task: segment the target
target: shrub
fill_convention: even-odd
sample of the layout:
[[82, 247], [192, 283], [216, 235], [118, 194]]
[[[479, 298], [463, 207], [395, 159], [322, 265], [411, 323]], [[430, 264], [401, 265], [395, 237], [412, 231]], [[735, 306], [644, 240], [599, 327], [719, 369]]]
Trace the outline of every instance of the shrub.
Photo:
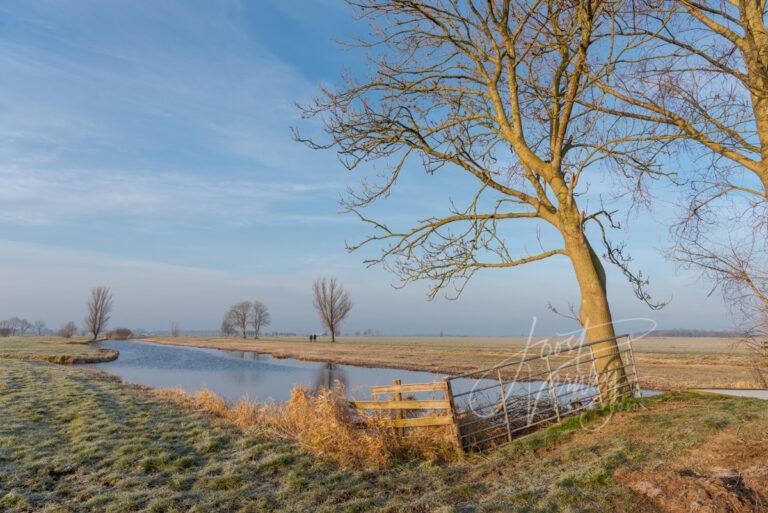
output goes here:
[[127, 340], [133, 338], [134, 336], [133, 332], [127, 328], [118, 328], [111, 331], [106, 334], [106, 338], [110, 340]]
[[77, 327], [74, 322], [70, 321], [61, 326], [58, 332], [58, 336], [65, 338], [70, 338], [75, 335], [77, 331]]

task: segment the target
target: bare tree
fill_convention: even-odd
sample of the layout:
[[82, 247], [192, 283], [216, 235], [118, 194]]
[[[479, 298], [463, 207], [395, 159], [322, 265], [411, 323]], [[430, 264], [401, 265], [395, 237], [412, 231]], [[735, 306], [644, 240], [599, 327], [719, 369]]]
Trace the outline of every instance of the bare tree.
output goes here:
[[173, 321], [172, 324], [170, 333], [171, 337], [175, 338], [179, 336], [179, 325], [178, 321]]
[[335, 342], [335, 338], [339, 331], [340, 325], [348, 315], [352, 307], [352, 302], [349, 295], [337, 281], [335, 277], [328, 279], [324, 277], [316, 280], [313, 284], [313, 305], [319, 315], [324, 326], [328, 331], [331, 337], [331, 342]]
[[611, 81], [609, 76], [600, 77], [599, 88], [616, 98], [620, 103], [605, 103], [601, 109], [620, 108], [620, 115], [653, 122], [657, 127], [657, 136], [695, 144], [690, 151], [710, 159], [709, 166], [697, 165], [694, 170], [700, 206], [731, 191], [747, 195], [763, 203], [768, 197], [768, 51], [768, 20], [765, 0], [746, 2], [711, 0], [665, 0], [641, 13], [634, 9], [618, 21], [617, 32], [631, 38], [643, 37], [643, 44], [636, 46], [634, 59], [623, 59], [618, 65], [618, 79]]
[[58, 332], [58, 336], [65, 338], [70, 338], [77, 333], [77, 327], [74, 322], [70, 321], [61, 326]]
[[93, 341], [97, 339], [99, 335], [106, 327], [110, 318], [113, 305], [113, 296], [109, 287], [101, 286], [92, 289], [90, 297], [87, 304], [88, 313], [84, 320], [85, 324], [86, 332], [91, 334]]
[[12, 317], [7, 321], [7, 325], [10, 331], [10, 336], [16, 336], [20, 332], [22, 321], [19, 317]]
[[[348, 80], [338, 89], [324, 88], [321, 97], [304, 109], [304, 115], [321, 117], [330, 141], [309, 140], [297, 133], [297, 138], [316, 148], [335, 148], [347, 169], [354, 170], [383, 159], [387, 170], [378, 184], [364, 181], [361, 190], [350, 192], [346, 207], [371, 226], [374, 234], [350, 250], [371, 243], [384, 243], [383, 252], [369, 264], [381, 263], [401, 276], [403, 284], [424, 278], [434, 283], [430, 297], [452, 284], [455, 298], [479, 270], [510, 268], [554, 257], [565, 257], [582, 292], [577, 317], [592, 342], [603, 357], [597, 362], [604, 388], [615, 391], [626, 384], [617, 351], [603, 265], [586, 232], [593, 225], [608, 261], [619, 266], [641, 299], [656, 308], [645, 290], [647, 279], [631, 271], [622, 244], [611, 243], [606, 232], [619, 226], [611, 210], [584, 197], [592, 181], [613, 184], [613, 196], [644, 200], [646, 177], [659, 176], [653, 160], [666, 142], [652, 137], [646, 124], [591, 107], [606, 95], [593, 83], [592, 76], [607, 76], [623, 50], [614, 36], [615, 18], [624, 3], [592, 0], [578, 2], [523, 0], [462, 3], [448, 0], [361, 0], [351, 2], [373, 26], [372, 36], [359, 44], [372, 52], [372, 76]], [[472, 192], [466, 186], [455, 191], [466, 204], [461, 208], [452, 201], [449, 212], [434, 215], [404, 230], [364, 216], [362, 209], [389, 195], [410, 161], [418, 159], [429, 174], [436, 175], [444, 169], [463, 171], [477, 186]], [[525, 241], [506, 231], [509, 222], [536, 224], [529, 241], [537, 250], [530, 252]], [[537, 238], [540, 228], [551, 234]]]
[[38, 320], [33, 323], [33, 328], [36, 335], [40, 336], [46, 333], [47, 329], [47, 327], [46, 323], [42, 320]]
[[33, 325], [26, 319], [21, 319], [19, 323], [19, 335], [24, 336], [32, 329]]
[[238, 333], [230, 318], [227, 315], [223, 320], [221, 324], [220, 330], [222, 335], [229, 337], [234, 336]]
[[242, 338], [247, 338], [248, 325], [249, 325], [251, 321], [252, 303], [248, 301], [244, 301], [231, 306], [228, 311], [225, 318], [238, 330]]
[[768, 106], [768, 22], [765, 1], [665, 0], [643, 11], [633, 10], [617, 22], [617, 33], [629, 38], [644, 37], [632, 57], [619, 62], [613, 76], [594, 77], [600, 89], [615, 100], [595, 107], [621, 116], [655, 124], [656, 137], [676, 142], [694, 166], [683, 170], [682, 177], [691, 185], [682, 216], [672, 230], [677, 243], [669, 255], [685, 267], [699, 271], [723, 292], [728, 303], [737, 300], [738, 310], [752, 312], [760, 323], [760, 311], [768, 305], [764, 277], [768, 272]]
[[259, 338], [259, 335], [262, 328], [271, 324], [270, 314], [266, 305], [257, 300], [252, 302], [251, 323], [254, 333], [254, 338]]
[[763, 388], [768, 388], [768, 308], [762, 308], [753, 312], [750, 317], [753, 321], [751, 326], [747, 330], [743, 338], [742, 343], [753, 353], [753, 367], [758, 382]]

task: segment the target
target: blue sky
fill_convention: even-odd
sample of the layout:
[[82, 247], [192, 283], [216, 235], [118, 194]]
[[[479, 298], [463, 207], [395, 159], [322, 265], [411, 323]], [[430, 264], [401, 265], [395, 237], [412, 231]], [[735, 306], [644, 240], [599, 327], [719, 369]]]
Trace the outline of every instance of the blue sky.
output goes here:
[[[345, 331], [377, 329], [389, 335], [443, 332], [482, 335], [519, 335], [528, 331], [533, 315], [538, 317], [541, 334], [570, 329], [573, 323], [547, 312], [547, 302], [563, 307], [577, 299], [574, 277], [563, 259], [478, 276], [459, 301], [426, 301], [426, 287], [419, 284], [395, 291], [395, 276], [361, 265], [368, 252], [347, 254], [343, 243], [361, 239], [368, 231], [354, 218], [339, 214], [338, 196], [358, 179], [344, 171], [331, 153], [311, 151], [291, 140], [291, 125], [312, 133], [319, 127], [300, 120], [294, 103], [309, 100], [321, 82], [334, 82], [342, 70], [363, 68], [362, 55], [339, 48], [333, 41], [363, 30], [342, 2], [335, 0], [266, 0], [257, 2], [135, 1], [8, 1], [0, 5], [0, 317], [44, 318], [51, 327], [70, 319], [81, 321], [89, 287], [107, 284], [115, 290], [114, 324], [166, 330], [174, 319], [185, 329], [216, 329], [227, 305], [243, 299], [260, 299], [271, 307], [274, 329], [300, 331], [319, 329], [309, 293], [312, 280], [319, 275], [336, 275], [351, 291], [355, 305]], [[609, 268], [609, 291], [616, 317], [651, 317], [662, 327], [730, 328], [729, 318], [719, 298], [705, 298], [707, 289], [690, 273], [679, 272], [659, 254], [667, 244], [665, 224], [673, 214], [668, 194], [653, 212], [632, 220], [624, 235], [638, 266], [650, 275], [655, 296], [674, 300], [661, 312], [651, 312], [635, 298], [618, 271]], [[449, 199], [470, 183], [460, 176], [428, 176], [414, 163], [388, 202], [376, 208], [391, 221], [406, 224], [422, 215], [446, 212]]]

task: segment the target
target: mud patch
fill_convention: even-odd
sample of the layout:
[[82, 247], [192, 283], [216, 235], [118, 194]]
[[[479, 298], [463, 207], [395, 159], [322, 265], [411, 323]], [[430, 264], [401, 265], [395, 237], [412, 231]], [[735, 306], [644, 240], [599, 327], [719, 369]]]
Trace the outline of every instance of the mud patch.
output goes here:
[[616, 471], [615, 477], [637, 495], [644, 498], [660, 510], [667, 513], [768, 513], [768, 431], [746, 422], [735, 428], [723, 428], [705, 444], [682, 453], [661, 470], [640, 470], [624, 468]]
[[662, 511], [668, 513], [768, 513], [768, 461], [741, 469], [729, 468], [711, 468], [706, 474], [687, 469], [664, 471], [635, 471], [627, 469], [619, 469], [615, 474], [616, 478], [635, 493], [649, 501]]

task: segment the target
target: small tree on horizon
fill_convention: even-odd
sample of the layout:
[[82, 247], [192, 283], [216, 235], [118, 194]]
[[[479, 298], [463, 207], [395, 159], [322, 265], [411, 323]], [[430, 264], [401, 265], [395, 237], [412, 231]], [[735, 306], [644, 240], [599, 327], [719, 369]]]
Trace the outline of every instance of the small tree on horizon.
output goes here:
[[238, 330], [242, 338], [247, 338], [247, 334], [248, 326], [251, 320], [252, 303], [249, 301], [244, 301], [230, 306], [225, 318], [225, 322], [227, 319], [235, 329]]
[[223, 336], [231, 337], [236, 335], [236, 330], [228, 316], [226, 316], [223, 320], [221, 324], [220, 331]]
[[90, 297], [87, 304], [88, 313], [84, 320], [85, 322], [86, 333], [91, 333], [92, 340], [96, 340], [101, 332], [105, 329], [110, 319], [113, 303], [113, 296], [109, 287], [103, 286], [92, 288]]
[[21, 336], [26, 336], [27, 332], [31, 330], [33, 326], [27, 319], [21, 319], [19, 325], [19, 332]]
[[251, 317], [251, 321], [250, 321], [254, 331], [254, 338], [258, 339], [262, 327], [267, 326], [271, 324], [271, 320], [269, 311], [266, 305], [257, 300], [252, 302]]
[[47, 326], [45, 322], [43, 320], [39, 320], [34, 322], [33, 327], [35, 333], [39, 336], [43, 335], [47, 330]]
[[348, 315], [352, 307], [352, 301], [347, 291], [337, 282], [336, 278], [327, 279], [323, 277], [317, 279], [313, 284], [313, 305], [319, 315], [324, 326], [327, 330], [331, 337], [331, 342], [336, 342], [335, 338], [338, 333], [341, 324]]
[[58, 336], [65, 338], [70, 338], [77, 333], [77, 327], [74, 322], [70, 321], [61, 326], [58, 332]]
[[22, 320], [17, 317], [11, 317], [7, 322], [8, 327], [10, 331], [10, 336], [15, 336], [20, 330]]
[[171, 337], [175, 338], [179, 336], [179, 325], [178, 321], [173, 321], [172, 324], [170, 333]]

